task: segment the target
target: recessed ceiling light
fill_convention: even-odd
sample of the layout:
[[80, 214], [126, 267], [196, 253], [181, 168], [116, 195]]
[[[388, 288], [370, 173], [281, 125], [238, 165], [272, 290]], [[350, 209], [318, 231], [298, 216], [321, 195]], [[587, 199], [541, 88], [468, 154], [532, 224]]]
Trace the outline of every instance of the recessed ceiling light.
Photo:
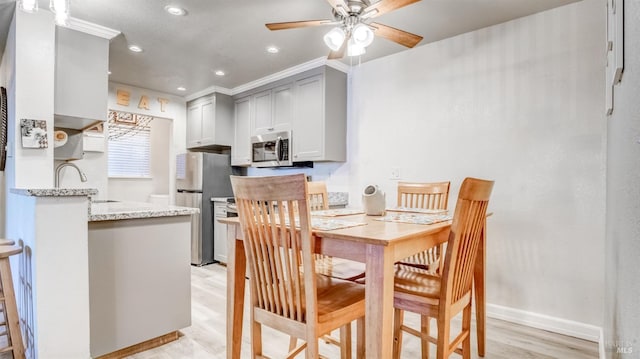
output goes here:
[[179, 91], [186, 91], [186, 88], [181, 86], [176, 89]]
[[135, 52], [142, 52], [143, 50], [142, 48], [136, 45], [130, 45], [129, 48], [130, 51]]
[[225, 74], [225, 72], [221, 70], [217, 70], [216, 72], [215, 70], [215, 75], [220, 76], [224, 76]]
[[275, 46], [270, 46], [266, 48], [266, 51], [270, 53], [274, 54], [279, 52], [279, 48]]
[[166, 12], [167, 12], [172, 15], [179, 16], [183, 16], [187, 13], [185, 9], [175, 6], [169, 5], [164, 8]]

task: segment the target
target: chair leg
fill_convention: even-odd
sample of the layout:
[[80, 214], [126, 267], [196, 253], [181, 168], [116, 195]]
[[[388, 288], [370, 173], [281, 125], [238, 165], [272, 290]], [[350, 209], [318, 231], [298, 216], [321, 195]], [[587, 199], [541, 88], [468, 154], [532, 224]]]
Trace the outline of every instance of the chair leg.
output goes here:
[[297, 338], [293, 336], [290, 337], [289, 347], [289, 351], [291, 351], [296, 348], [297, 342]]
[[430, 335], [430, 318], [425, 315], [421, 315], [421, 346], [422, 358], [429, 359], [429, 345], [430, 343], [428, 339]]
[[438, 318], [438, 326], [437, 349], [437, 359], [444, 359], [448, 358], [451, 352], [450, 345], [450, 322], [451, 318], [446, 317], [444, 318]]
[[470, 359], [471, 357], [470, 352], [471, 354], [471, 310], [472, 306], [470, 302], [463, 310], [462, 331], [464, 334], [465, 332], [469, 335], [465, 338], [462, 343], [462, 350], [463, 354], [462, 355], [463, 359]]
[[393, 354], [393, 359], [399, 359], [401, 351], [402, 343], [402, 336], [403, 334], [401, 328], [403, 324], [403, 318], [404, 312], [400, 309], [394, 309], [394, 331]]
[[251, 330], [252, 340], [252, 358], [261, 358], [263, 353], [262, 352], [262, 343], [261, 328], [261, 324], [252, 320]]
[[351, 353], [352, 349], [351, 340], [351, 323], [349, 323], [340, 328], [340, 347], [341, 359], [351, 359]]
[[365, 349], [365, 321], [364, 317], [357, 319], [356, 323], [357, 329], [357, 341], [356, 358], [359, 359], [364, 359], [366, 354]]
[[319, 357], [319, 351], [318, 338], [316, 337], [308, 337], [307, 340], [308, 338], [306, 345], [306, 359], [318, 359]]

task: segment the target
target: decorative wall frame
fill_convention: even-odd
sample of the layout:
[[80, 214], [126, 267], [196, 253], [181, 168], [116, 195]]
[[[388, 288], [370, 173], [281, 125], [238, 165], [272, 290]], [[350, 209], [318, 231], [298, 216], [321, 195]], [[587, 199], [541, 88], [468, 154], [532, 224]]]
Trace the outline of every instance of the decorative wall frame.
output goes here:
[[8, 110], [7, 105], [8, 103], [6, 90], [4, 87], [0, 87], [0, 171], [4, 171], [6, 164], [6, 156], [7, 136], [8, 116], [7, 118]]
[[607, 57], [606, 80], [606, 114], [611, 115], [613, 111], [614, 86], [621, 81], [624, 67], [624, 0], [607, 0]]
[[25, 119], [21, 119], [21, 126], [22, 148], [39, 148], [48, 148], [47, 125], [46, 120]]

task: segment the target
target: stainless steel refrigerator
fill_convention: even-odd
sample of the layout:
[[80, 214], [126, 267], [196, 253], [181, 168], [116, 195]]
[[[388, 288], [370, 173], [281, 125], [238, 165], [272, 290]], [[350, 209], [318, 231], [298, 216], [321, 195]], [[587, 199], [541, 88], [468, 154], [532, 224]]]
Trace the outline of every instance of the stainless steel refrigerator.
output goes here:
[[214, 262], [214, 233], [213, 228], [214, 222], [211, 197], [234, 197], [229, 176], [233, 174], [241, 174], [238, 170], [234, 171], [230, 166], [230, 155], [200, 152], [189, 152], [177, 155], [176, 168], [176, 183], [177, 191], [175, 205], [200, 209], [200, 214], [192, 215], [191, 263], [195, 265], [202, 265]]

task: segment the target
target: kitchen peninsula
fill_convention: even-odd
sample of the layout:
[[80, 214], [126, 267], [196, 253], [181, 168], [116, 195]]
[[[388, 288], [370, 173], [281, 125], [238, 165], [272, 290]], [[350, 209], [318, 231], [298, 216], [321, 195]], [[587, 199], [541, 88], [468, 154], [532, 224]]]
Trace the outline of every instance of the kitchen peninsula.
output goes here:
[[196, 209], [173, 206], [131, 202], [99, 201], [91, 202], [89, 197], [98, 194], [96, 189], [11, 189], [19, 204], [11, 215], [20, 224], [18, 230], [10, 236], [25, 246], [25, 251], [16, 259], [14, 277], [18, 299], [27, 304], [23, 306], [21, 317], [30, 319], [22, 323], [29, 335], [24, 338], [38, 357], [65, 357], [82, 358], [95, 357], [171, 333], [190, 325], [191, 320], [190, 297], [190, 246], [191, 214], [197, 213]]

